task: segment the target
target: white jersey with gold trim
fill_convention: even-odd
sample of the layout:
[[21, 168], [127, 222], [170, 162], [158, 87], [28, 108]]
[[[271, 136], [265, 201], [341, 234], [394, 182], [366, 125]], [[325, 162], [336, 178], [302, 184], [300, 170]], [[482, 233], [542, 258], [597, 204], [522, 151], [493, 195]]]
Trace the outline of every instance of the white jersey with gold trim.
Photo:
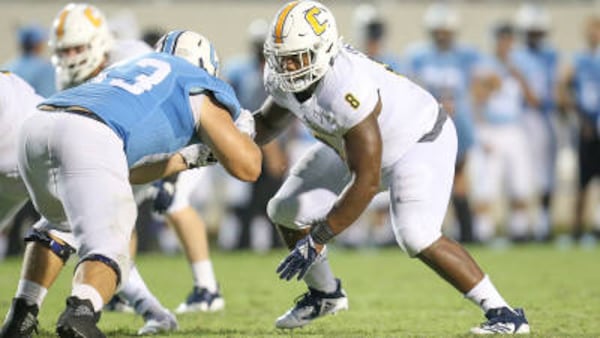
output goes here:
[[340, 156], [345, 157], [343, 139], [344, 134], [363, 120], [372, 112], [380, 97], [382, 104], [382, 109], [378, 118], [383, 144], [382, 167], [390, 166], [406, 153], [409, 148], [434, 127], [438, 114], [439, 104], [431, 94], [406, 78], [386, 69], [386, 67], [368, 58], [350, 47], [341, 48], [331, 67], [318, 84], [313, 95], [304, 102], [299, 102], [294, 93], [284, 92], [277, 86], [276, 78], [269, 67], [265, 67], [265, 85], [268, 92], [277, 104], [288, 109], [308, 126], [317, 138], [336, 150]]

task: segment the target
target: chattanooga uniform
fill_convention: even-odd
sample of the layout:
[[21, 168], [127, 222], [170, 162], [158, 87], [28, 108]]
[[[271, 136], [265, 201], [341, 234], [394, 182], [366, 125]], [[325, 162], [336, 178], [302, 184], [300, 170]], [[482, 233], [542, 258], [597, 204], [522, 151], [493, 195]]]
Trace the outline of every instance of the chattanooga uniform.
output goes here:
[[285, 182], [269, 203], [267, 210], [270, 217], [275, 223], [294, 228], [301, 228], [328, 213], [345, 187], [350, 183], [352, 176], [345, 162], [343, 135], [366, 118], [372, 111], [380, 98], [383, 105], [378, 119], [383, 145], [381, 190], [391, 190], [391, 210], [395, 235], [400, 245], [413, 256], [441, 237], [441, 224], [446, 211], [453, 179], [456, 150], [456, 136], [453, 124], [448, 120], [435, 99], [427, 92], [407, 79], [387, 70], [381, 65], [346, 47], [340, 50], [331, 67], [319, 82], [313, 95], [304, 102], [299, 102], [294, 94], [281, 91], [268, 66], [265, 71], [265, 81], [267, 89], [277, 104], [288, 109], [311, 129], [315, 136], [323, 142], [316, 145], [295, 164]]
[[36, 105], [44, 99], [35, 93], [34, 89], [27, 83], [15, 74], [0, 72], [0, 231], [26, 201], [28, 196], [27, 191], [19, 176], [17, 165], [17, 151], [18, 133], [24, 121], [37, 111]]
[[118, 264], [122, 275], [120, 280], [126, 280], [129, 261], [129, 240], [136, 216], [136, 207], [131, 187], [128, 182], [129, 168], [153, 155], [170, 154], [189, 144], [199, 142], [196, 136], [196, 127], [200, 112], [192, 109], [191, 100], [201, 100], [205, 91], [211, 92], [217, 101], [229, 110], [234, 118], [239, 114], [239, 104], [231, 88], [223, 82], [209, 75], [203, 70], [178, 57], [160, 53], [151, 53], [105, 70], [90, 82], [55, 95], [43, 102], [42, 105], [57, 107], [55, 111], [39, 113], [30, 118], [23, 128], [19, 150], [19, 169], [36, 207], [44, 218], [34, 226], [42, 230], [73, 231], [76, 243], [68, 243], [78, 249], [79, 256], [83, 259], [92, 254], [107, 256]]
[[477, 129], [478, 146], [473, 153], [472, 164], [474, 171], [474, 181], [478, 183], [472, 185], [474, 192], [473, 197], [477, 200], [490, 203], [497, 197], [503, 187], [506, 187], [511, 198], [518, 200], [527, 200], [533, 191], [530, 152], [522, 122], [523, 112], [522, 103], [524, 99], [520, 85], [505, 66], [496, 59], [488, 59], [476, 68], [476, 76], [493, 74], [501, 78], [501, 87], [492, 94], [480, 113]]

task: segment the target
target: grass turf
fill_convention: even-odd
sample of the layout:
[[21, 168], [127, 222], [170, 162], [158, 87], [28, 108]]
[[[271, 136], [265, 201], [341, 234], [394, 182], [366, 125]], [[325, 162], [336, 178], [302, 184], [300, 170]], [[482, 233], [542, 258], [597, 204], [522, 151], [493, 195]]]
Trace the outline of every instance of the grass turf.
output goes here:
[[[267, 337], [271, 336], [314, 337], [436, 337], [467, 336], [468, 329], [483, 320], [480, 310], [471, 304], [418, 261], [406, 258], [398, 249], [347, 251], [339, 249], [330, 251], [330, 260], [337, 275], [342, 277], [350, 302], [350, 311], [319, 320], [304, 328], [291, 331], [280, 331], [273, 328], [274, 319], [288, 309], [293, 303], [294, 298], [305, 290], [303, 283], [279, 281], [274, 272], [277, 263], [284, 255], [283, 250], [260, 256], [249, 252], [227, 253], [213, 252], [213, 260], [226, 302], [226, 310], [222, 313], [178, 315], [180, 330], [168, 337]], [[600, 337], [600, 250], [573, 249], [560, 251], [550, 246], [522, 246], [500, 251], [474, 247], [471, 251], [510, 303], [525, 308], [535, 337]], [[191, 288], [191, 275], [183, 256], [144, 255], [138, 258], [138, 266], [150, 288], [166, 307], [173, 309], [184, 299]], [[73, 262], [71, 262], [49, 293], [40, 314], [41, 336], [53, 336], [54, 326], [69, 291]], [[103, 313], [100, 328], [111, 337], [133, 336], [143, 324], [141, 317], [130, 314]], [[0, 263], [0, 316], [7, 312], [19, 278], [20, 260], [11, 259]]]

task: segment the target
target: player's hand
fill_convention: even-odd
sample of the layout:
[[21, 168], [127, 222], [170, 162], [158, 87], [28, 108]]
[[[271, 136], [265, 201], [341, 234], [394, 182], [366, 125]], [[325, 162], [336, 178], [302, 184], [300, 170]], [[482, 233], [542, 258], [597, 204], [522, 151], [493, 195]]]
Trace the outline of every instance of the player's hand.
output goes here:
[[297, 273], [297, 281], [303, 278], [310, 266], [323, 256], [326, 250], [326, 245], [319, 245], [315, 243], [310, 235], [308, 235], [297, 242], [295, 247], [279, 265], [276, 271], [279, 275], [280, 279], [291, 280]]
[[200, 144], [193, 144], [182, 149], [178, 151], [178, 152], [183, 158], [188, 168], [194, 168], [207, 166], [216, 164], [218, 162], [211, 149], [207, 145], [199, 143]]
[[158, 190], [153, 202], [153, 209], [160, 214], [164, 214], [169, 208], [173, 202], [174, 198], [175, 190], [175, 182], [170, 180], [160, 180], [154, 183]]
[[235, 126], [243, 133], [247, 134], [252, 140], [256, 134], [255, 127], [255, 121], [252, 113], [248, 110], [242, 108], [238, 117], [234, 122]]

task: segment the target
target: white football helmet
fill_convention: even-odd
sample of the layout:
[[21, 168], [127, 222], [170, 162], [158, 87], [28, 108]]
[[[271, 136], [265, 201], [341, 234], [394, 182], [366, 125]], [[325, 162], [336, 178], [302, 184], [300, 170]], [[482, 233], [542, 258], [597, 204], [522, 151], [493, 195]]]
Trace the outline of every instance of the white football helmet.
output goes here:
[[528, 3], [524, 3], [519, 9], [516, 14], [515, 19], [515, 24], [519, 30], [524, 31], [536, 31], [545, 32], [549, 30], [551, 24], [551, 20], [550, 16], [546, 10], [541, 6]]
[[332, 59], [338, 54], [340, 42], [334, 17], [328, 8], [316, 1], [292, 1], [285, 5], [276, 15], [271, 25], [264, 47], [264, 51], [268, 66], [271, 68], [280, 89], [287, 92], [299, 92], [304, 90], [324, 76], [332, 63]]
[[104, 15], [95, 7], [91, 5], [70, 3], [59, 12], [53, 23], [53, 27], [49, 41], [49, 45], [53, 53], [52, 60], [56, 68], [58, 84], [61, 89], [78, 85], [93, 76], [106, 60], [107, 55], [112, 46], [113, 40]]
[[219, 60], [215, 49], [210, 41], [205, 37], [193, 31], [177, 30], [179, 31], [172, 31], [164, 35], [156, 44], [155, 51], [171, 54], [180, 57], [197, 66], [204, 69], [212, 76], [218, 76], [219, 70]]
[[434, 3], [429, 6], [423, 18], [423, 23], [425, 27], [428, 31], [436, 30], [440, 29], [452, 31], [456, 31], [460, 24], [460, 18], [458, 13], [455, 8], [451, 5], [447, 3]]

